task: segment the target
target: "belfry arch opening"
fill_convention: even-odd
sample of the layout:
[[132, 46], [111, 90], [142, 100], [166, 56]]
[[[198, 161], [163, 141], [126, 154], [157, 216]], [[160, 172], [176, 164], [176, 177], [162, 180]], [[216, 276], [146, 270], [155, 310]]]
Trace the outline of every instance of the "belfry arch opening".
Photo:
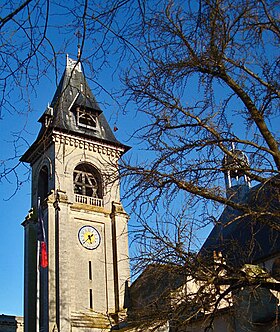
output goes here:
[[78, 195], [95, 198], [102, 199], [103, 196], [102, 191], [102, 186], [100, 173], [91, 165], [86, 163], [82, 163], [77, 166], [74, 170], [73, 177], [74, 189], [74, 193]]
[[40, 171], [39, 173], [38, 182], [38, 197], [40, 197], [41, 201], [45, 199], [48, 195], [49, 189], [49, 181], [48, 170], [47, 166], [43, 166]]

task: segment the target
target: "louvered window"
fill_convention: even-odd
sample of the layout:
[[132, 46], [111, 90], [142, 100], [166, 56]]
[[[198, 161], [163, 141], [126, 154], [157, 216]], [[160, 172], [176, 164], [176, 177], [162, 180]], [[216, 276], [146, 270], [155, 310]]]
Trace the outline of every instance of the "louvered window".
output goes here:
[[79, 126], [85, 127], [91, 129], [96, 129], [97, 127], [97, 119], [96, 114], [91, 113], [85, 110], [78, 108], [77, 113], [77, 122]]
[[81, 164], [76, 167], [74, 171], [73, 177], [74, 185], [74, 193], [77, 194], [85, 196], [100, 198], [102, 198], [101, 191], [101, 187], [100, 178], [97, 172], [89, 165], [85, 164]]

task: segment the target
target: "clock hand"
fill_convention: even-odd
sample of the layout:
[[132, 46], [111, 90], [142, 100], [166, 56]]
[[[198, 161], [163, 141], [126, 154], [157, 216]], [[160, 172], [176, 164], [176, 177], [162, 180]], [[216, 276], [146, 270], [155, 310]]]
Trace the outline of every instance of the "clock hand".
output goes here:
[[91, 237], [92, 238], [94, 234], [90, 234], [92, 235], [88, 235], [88, 239], [90, 240], [90, 243], [92, 243]]
[[92, 243], [91, 239], [94, 234], [90, 234], [92, 235], [88, 235], [88, 237], [83, 243], [83, 244], [87, 242], [89, 239], [90, 243]]

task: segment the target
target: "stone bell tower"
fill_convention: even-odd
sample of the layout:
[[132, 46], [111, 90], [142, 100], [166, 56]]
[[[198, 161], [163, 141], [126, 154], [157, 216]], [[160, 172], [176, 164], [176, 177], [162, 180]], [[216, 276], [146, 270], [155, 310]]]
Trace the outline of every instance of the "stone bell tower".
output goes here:
[[[25, 331], [54, 331], [64, 332], [87, 331], [102, 331], [117, 323], [123, 314], [125, 284], [129, 278], [128, 241], [127, 228], [128, 216], [124, 210], [120, 201], [118, 170], [118, 159], [130, 148], [117, 141], [91, 91], [81, 70], [81, 64], [67, 57], [66, 68], [51, 103], [39, 120], [42, 126], [37, 138], [20, 160], [30, 164], [32, 168], [32, 209], [23, 224], [25, 232], [24, 279], [24, 309]], [[40, 197], [45, 228], [48, 256], [48, 268], [38, 268], [36, 249], [37, 219], [37, 198]]]

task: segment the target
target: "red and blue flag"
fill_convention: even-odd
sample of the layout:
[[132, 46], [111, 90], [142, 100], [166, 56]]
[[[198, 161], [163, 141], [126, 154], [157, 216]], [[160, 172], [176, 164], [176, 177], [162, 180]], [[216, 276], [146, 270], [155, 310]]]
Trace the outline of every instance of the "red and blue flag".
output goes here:
[[40, 244], [39, 249], [40, 247], [40, 252], [39, 263], [42, 268], [46, 268], [48, 265], [48, 260], [47, 249], [45, 232], [43, 216], [41, 207], [40, 202], [40, 197], [38, 200], [38, 215], [37, 234], [37, 240]]

